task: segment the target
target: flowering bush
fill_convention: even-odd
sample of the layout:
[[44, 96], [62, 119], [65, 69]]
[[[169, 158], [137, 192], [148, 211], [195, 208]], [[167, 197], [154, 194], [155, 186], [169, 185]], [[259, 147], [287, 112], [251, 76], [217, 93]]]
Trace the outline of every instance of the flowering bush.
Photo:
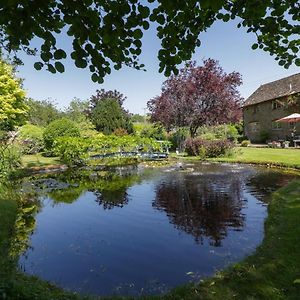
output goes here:
[[195, 156], [199, 156], [202, 158], [208, 157], [209, 158], [217, 157], [222, 156], [228, 154], [233, 147], [233, 143], [230, 142], [226, 140], [205, 140], [197, 138], [189, 138], [185, 141], [184, 145], [185, 151], [186, 151], [188, 155]]

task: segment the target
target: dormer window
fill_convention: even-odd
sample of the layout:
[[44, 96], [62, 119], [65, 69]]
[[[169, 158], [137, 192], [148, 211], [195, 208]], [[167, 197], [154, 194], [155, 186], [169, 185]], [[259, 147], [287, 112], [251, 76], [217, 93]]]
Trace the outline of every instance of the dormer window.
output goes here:
[[276, 100], [272, 102], [272, 109], [275, 110], [281, 108], [281, 104]]

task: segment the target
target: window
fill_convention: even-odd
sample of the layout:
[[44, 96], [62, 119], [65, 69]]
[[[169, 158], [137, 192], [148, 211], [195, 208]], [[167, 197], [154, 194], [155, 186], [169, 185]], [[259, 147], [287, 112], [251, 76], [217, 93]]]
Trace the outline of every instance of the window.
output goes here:
[[259, 122], [251, 122], [250, 124], [249, 122], [250, 131], [253, 132], [258, 132], [259, 130]]
[[259, 106], [257, 105], [253, 107], [253, 112], [254, 114], [258, 112], [259, 110]]
[[272, 109], [275, 110], [281, 108], [281, 104], [276, 100], [272, 102]]
[[278, 130], [282, 129], [282, 124], [280, 122], [272, 121], [272, 129], [274, 130]]

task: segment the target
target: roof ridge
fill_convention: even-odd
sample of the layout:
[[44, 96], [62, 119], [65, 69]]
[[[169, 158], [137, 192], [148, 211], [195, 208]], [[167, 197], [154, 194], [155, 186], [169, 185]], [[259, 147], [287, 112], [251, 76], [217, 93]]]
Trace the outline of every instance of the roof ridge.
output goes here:
[[297, 73], [290, 75], [283, 78], [279, 79], [260, 85], [246, 100], [243, 106], [247, 106], [256, 104], [274, 99], [282, 97], [296, 93], [300, 93], [300, 73]]
[[285, 80], [296, 75], [300, 75], [300, 72], [293, 74], [282, 78], [271, 81], [270, 82], [261, 84], [260, 86], [269, 85], [267, 84], [272, 84], [278, 81]]

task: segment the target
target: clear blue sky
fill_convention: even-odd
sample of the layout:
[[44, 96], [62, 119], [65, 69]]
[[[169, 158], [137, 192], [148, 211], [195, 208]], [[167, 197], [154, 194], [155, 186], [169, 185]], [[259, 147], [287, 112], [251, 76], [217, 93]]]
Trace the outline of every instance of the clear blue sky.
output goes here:
[[[128, 97], [124, 105], [130, 112], [143, 114], [145, 110], [147, 101], [153, 97], [160, 94], [161, 85], [165, 78], [162, 74], [158, 73], [158, 66], [157, 53], [161, 44], [153, 29], [145, 33], [143, 43], [143, 52], [141, 56], [141, 62], [146, 64], [147, 72], [139, 71], [128, 68], [112, 72], [101, 85], [92, 83], [89, 71], [76, 68], [71, 60], [65, 61], [66, 72], [62, 74], [51, 74], [45, 70], [37, 71], [32, 67], [37, 58], [21, 55], [24, 65], [19, 68], [19, 76], [24, 79], [24, 85], [28, 96], [38, 100], [51, 99], [61, 108], [66, 107], [72, 98], [88, 99], [98, 89], [116, 89]], [[201, 64], [203, 59], [210, 58], [217, 59], [226, 72], [238, 71], [242, 74], [243, 84], [240, 88], [241, 95], [246, 98], [257, 88], [262, 84], [271, 81], [300, 72], [300, 67], [292, 66], [287, 70], [279, 66], [273, 57], [261, 50], [251, 50], [251, 46], [255, 39], [253, 35], [249, 34], [243, 29], [237, 29], [234, 22], [223, 23], [218, 22], [200, 36], [202, 43], [193, 56], [194, 60]], [[71, 47], [66, 35], [59, 39], [59, 45], [66, 47]]]

